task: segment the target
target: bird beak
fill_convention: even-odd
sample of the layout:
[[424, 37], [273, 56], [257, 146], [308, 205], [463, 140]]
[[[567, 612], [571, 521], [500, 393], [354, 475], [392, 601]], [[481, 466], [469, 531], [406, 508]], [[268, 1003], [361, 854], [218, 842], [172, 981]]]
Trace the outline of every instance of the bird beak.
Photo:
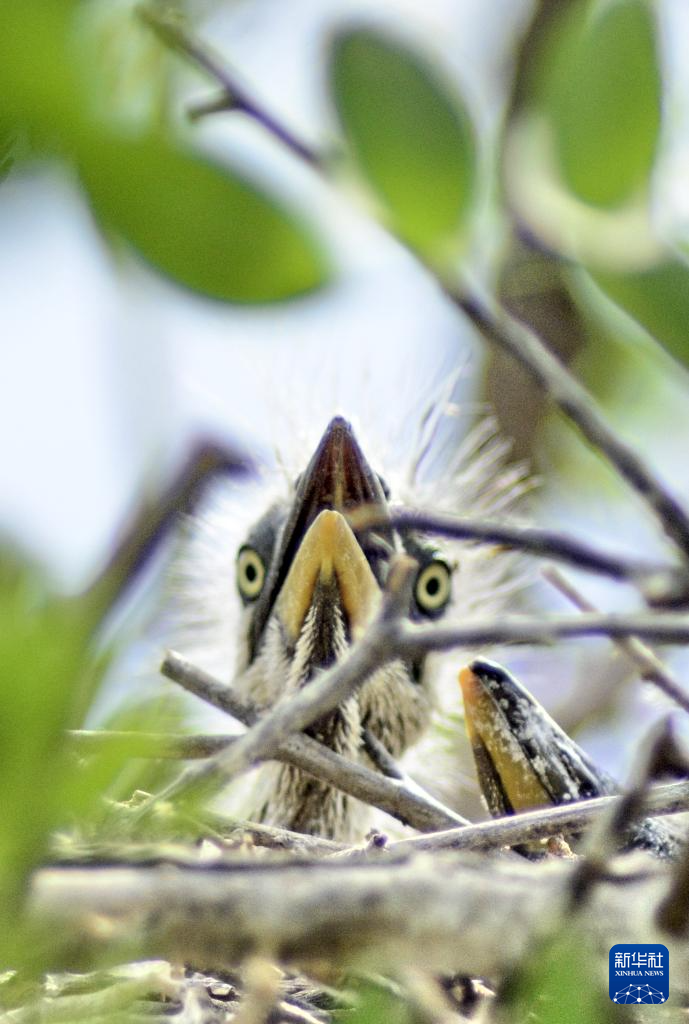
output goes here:
[[473, 750], [480, 787], [491, 814], [495, 816], [549, 804], [559, 804], [610, 792], [610, 782], [590, 761], [583, 751], [550, 717], [542, 706], [509, 672], [494, 663], [481, 659], [462, 669], [459, 676], [464, 701], [466, 728]]
[[[379, 576], [384, 570], [393, 546], [393, 531], [384, 529], [355, 537], [345, 517], [356, 508], [365, 505], [387, 510], [387, 502], [379, 479], [367, 462], [348, 423], [339, 416], [329, 424], [306, 470], [298, 482], [294, 498], [264, 590], [257, 604], [251, 628], [250, 641], [254, 654], [269, 617], [275, 610], [290, 643], [296, 642], [315, 597], [329, 605], [337, 602], [345, 617], [350, 636], [359, 632], [371, 618], [380, 599], [381, 583], [370, 565], [375, 561]], [[367, 558], [365, 552], [372, 545], [379, 552], [388, 552], [378, 559]]]
[[276, 604], [276, 611], [291, 642], [296, 643], [317, 589], [323, 595], [333, 592], [333, 584], [337, 589], [337, 598], [346, 618], [353, 638], [360, 634], [373, 616], [380, 602], [381, 591], [365, 556], [346, 520], [341, 513], [333, 510], [323, 510], [307, 531], [292, 563]]

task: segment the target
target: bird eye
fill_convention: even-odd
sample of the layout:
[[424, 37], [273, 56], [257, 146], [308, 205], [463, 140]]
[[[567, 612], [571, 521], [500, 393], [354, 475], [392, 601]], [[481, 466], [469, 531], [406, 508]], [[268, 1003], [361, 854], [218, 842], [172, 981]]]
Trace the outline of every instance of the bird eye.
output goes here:
[[451, 593], [451, 569], [443, 560], [435, 559], [421, 570], [418, 575], [415, 586], [415, 598], [421, 610], [430, 613], [439, 611], [448, 603]]
[[243, 547], [238, 554], [236, 566], [236, 575], [237, 585], [240, 593], [246, 600], [255, 600], [261, 593], [265, 578], [265, 566], [262, 558], [254, 548], [248, 547]]

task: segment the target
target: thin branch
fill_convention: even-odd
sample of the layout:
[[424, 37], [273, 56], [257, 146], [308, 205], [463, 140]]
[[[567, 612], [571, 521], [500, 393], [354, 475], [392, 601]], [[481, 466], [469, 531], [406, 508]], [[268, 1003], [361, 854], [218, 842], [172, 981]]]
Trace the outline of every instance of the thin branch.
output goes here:
[[[689, 712], [689, 696], [676, 678], [651, 648], [636, 637], [615, 639], [615, 644], [639, 670], [643, 679], [654, 685], [684, 710]], [[585, 613], [598, 613], [598, 609], [580, 593], [568, 579], [554, 567], [548, 567], [543, 570], [543, 576], [564, 596], [581, 611]]]
[[67, 737], [79, 754], [86, 755], [113, 749], [121, 749], [123, 757], [148, 758], [178, 760], [207, 758], [215, 755], [229, 746], [237, 740], [237, 736], [210, 734], [197, 734], [193, 735], [124, 731], [98, 730], [72, 730], [67, 732]]
[[[687, 774], [687, 761], [676, 740], [670, 718], [666, 719], [653, 726], [644, 750], [637, 761], [631, 782], [617, 800], [600, 816], [587, 840], [583, 853], [573, 872], [570, 884], [570, 906], [572, 911], [581, 910], [586, 902], [590, 900], [592, 890], [607, 874], [611, 861], [630, 832], [631, 827], [640, 821], [648, 804], [648, 796], [653, 781], [667, 775], [682, 776], [684, 785]], [[678, 839], [667, 834], [673, 857], [679, 852]], [[653, 823], [647, 822], [640, 825], [646, 828]]]
[[[320, 160], [316, 153], [259, 104], [254, 101], [243, 85], [239, 82], [237, 74], [229, 69], [225, 60], [220, 58], [211, 48], [173, 15], [167, 14], [149, 4], [141, 4], [138, 11], [140, 17], [167, 46], [199, 67], [221, 86], [225, 95], [225, 102], [221, 105], [214, 99], [212, 109], [216, 111], [221, 109], [241, 111], [253, 119], [298, 157], [312, 166], [319, 166]], [[199, 108], [193, 108], [192, 116], [199, 117]]]
[[[352, 796], [384, 811], [401, 822], [423, 832], [469, 824], [462, 816], [444, 806], [410, 780], [396, 780], [374, 772], [362, 765], [348, 760], [307, 735], [293, 735], [280, 745], [276, 753], [276, 759], [304, 771]], [[222, 684], [178, 655], [170, 652], [163, 663], [161, 670], [164, 675], [211, 705], [232, 715], [247, 725], [256, 720], [255, 709], [241, 702], [229, 687]]]
[[[470, 851], [489, 851], [502, 847], [529, 843], [560, 833], [583, 832], [604, 815], [619, 805], [623, 797], [614, 795], [574, 802], [566, 805], [544, 807], [468, 826], [390, 843], [386, 849], [391, 852], [452, 849]], [[655, 816], [665, 816], [689, 811], [689, 781], [681, 781], [656, 786], [647, 791], [643, 801], [643, 813]]]
[[191, 510], [211, 478], [221, 474], [244, 475], [251, 471], [251, 461], [239, 453], [212, 443], [201, 443], [193, 452], [167, 489], [153, 501], [143, 503], [123, 530], [110, 559], [83, 595], [84, 605], [96, 624], [133, 584], [180, 513]]
[[560, 639], [590, 636], [617, 637], [639, 636], [652, 641], [674, 644], [685, 644], [689, 642], [689, 616], [676, 614], [637, 614], [592, 614], [575, 617], [570, 616], [506, 617], [499, 621], [493, 618], [475, 622], [467, 626], [419, 626], [399, 623], [388, 629], [387, 640], [398, 656], [421, 655], [428, 652], [467, 647], [485, 647], [501, 644], [548, 644]]
[[236, 820], [216, 812], [204, 811], [199, 820], [202, 825], [206, 825], [212, 829], [223, 843], [236, 843], [248, 838], [255, 846], [285, 851], [306, 856], [327, 856], [351, 849], [345, 844], [317, 836], [303, 834], [287, 829], [249, 821]]
[[[511, 354], [536, 380], [551, 399], [579, 429], [583, 436], [608, 459], [622, 477], [640, 496], [653, 511], [668, 537], [673, 540], [685, 558], [689, 558], [689, 515], [682, 505], [661, 482], [646, 463], [609, 425], [592, 397], [548, 348], [535, 332], [500, 308], [496, 303], [483, 299], [477, 294], [448, 289], [446, 293], [450, 299], [472, 322], [486, 338]], [[676, 600], [685, 602], [689, 596], [689, 575], [685, 574], [682, 589]]]
[[450, 538], [496, 544], [506, 548], [528, 552], [538, 557], [554, 559], [578, 568], [636, 584], [654, 603], [662, 604], [662, 595], [667, 592], [669, 600], [676, 593], [679, 569], [671, 565], [650, 562], [610, 553], [564, 533], [531, 526], [440, 514], [418, 509], [393, 507], [385, 513], [373, 506], [364, 506], [349, 514], [348, 521], [355, 532], [382, 525], [431, 533]]
[[390, 628], [396, 622], [408, 600], [416, 563], [406, 556], [399, 556], [391, 570], [381, 609], [377, 617], [361, 640], [353, 646], [346, 660], [334, 666], [296, 693], [281, 701], [261, 718], [228, 749], [199, 767], [189, 768], [160, 793], [150, 798], [149, 805], [144, 805], [141, 810], [144, 815], [158, 799], [169, 800], [202, 793], [209, 795], [231, 779], [260, 761], [271, 758], [290, 735], [301, 731], [339, 706], [360, 687], [374, 671], [396, 657], [397, 651], [387, 640]]

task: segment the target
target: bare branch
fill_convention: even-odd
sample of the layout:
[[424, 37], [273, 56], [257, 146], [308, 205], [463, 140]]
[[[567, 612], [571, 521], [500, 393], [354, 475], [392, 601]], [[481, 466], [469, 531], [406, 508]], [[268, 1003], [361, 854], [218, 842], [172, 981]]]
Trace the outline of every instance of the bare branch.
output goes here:
[[193, 793], [212, 792], [238, 774], [247, 770], [258, 761], [273, 757], [287, 737], [302, 730], [337, 707], [360, 687], [374, 670], [398, 656], [395, 647], [388, 642], [389, 631], [399, 617], [409, 594], [416, 563], [405, 556], [400, 556], [393, 565], [379, 615], [361, 640], [353, 646], [346, 660], [334, 666], [296, 693], [281, 701], [261, 718], [234, 744], [201, 767], [189, 768], [160, 794], [150, 799], [173, 799]]
[[179, 18], [149, 4], [143, 4], [137, 9], [141, 18], [170, 49], [186, 58], [214, 79], [223, 88], [224, 102], [215, 99], [202, 107], [192, 107], [191, 116], [197, 117], [212, 111], [231, 110], [243, 112], [254, 120], [298, 157], [313, 166], [318, 166], [320, 162], [318, 155], [280, 122], [253, 99], [239, 80], [237, 73], [230, 70], [225, 60], [221, 58], [186, 26], [182, 25]]
[[420, 655], [424, 652], [502, 644], [547, 644], [559, 639], [590, 636], [621, 637], [637, 636], [662, 643], [681, 644], [689, 643], [689, 616], [677, 614], [591, 614], [578, 616], [506, 617], [499, 621], [493, 618], [475, 622], [465, 627], [397, 625], [389, 632], [389, 642], [398, 656]]
[[[475, 293], [466, 294], [457, 290], [447, 289], [448, 297], [474, 324], [486, 338], [511, 354], [537, 381], [552, 400], [579, 429], [583, 436], [608, 459], [622, 477], [640, 496], [653, 511], [668, 537], [674, 541], [685, 559], [689, 558], [689, 516], [681, 504], [660, 481], [644, 461], [609, 425], [591, 396], [533, 331], [490, 301], [484, 299]], [[685, 574], [682, 591], [676, 599], [685, 602], [689, 594], [689, 576]]]
[[67, 732], [67, 737], [80, 754], [98, 753], [109, 748], [121, 749], [124, 757], [172, 759], [176, 760], [208, 758], [215, 755], [236, 741], [237, 736], [210, 734], [197, 734], [193, 735], [124, 731], [96, 730], [72, 730]]
[[[679, 682], [652, 649], [636, 637], [615, 639], [614, 643], [639, 670], [643, 679], [653, 684], [684, 710], [689, 712], [689, 696]], [[543, 576], [580, 610], [585, 613], [598, 613], [598, 609], [580, 593], [568, 579], [554, 567], [547, 567], [543, 572]]]
[[525, 525], [439, 514], [419, 509], [395, 507], [384, 513], [376, 506], [363, 506], [350, 513], [348, 519], [355, 532], [375, 526], [390, 525], [399, 529], [412, 529], [460, 540], [499, 545], [505, 548], [524, 551], [541, 558], [555, 559], [578, 568], [637, 585], [653, 604], [662, 604], [664, 593], [670, 601], [676, 595], [679, 569], [671, 565], [650, 562], [604, 551], [568, 534]]
[[[253, 861], [203, 870], [170, 866], [129, 868], [47, 868], [33, 878], [29, 907], [39, 927], [48, 927], [57, 938], [49, 953], [58, 960], [60, 946], [68, 946], [68, 957], [115, 959], [134, 944], [141, 956], [164, 957], [176, 962], [202, 963], [209, 968], [235, 967], [245, 957], [264, 953], [285, 963], [306, 968], [326, 962], [370, 970], [400, 969], [410, 964], [436, 971], [462, 971], [496, 979], [526, 951], [536, 932], [563, 913], [575, 861], [555, 860], [547, 865], [470, 854], [440, 853], [432, 858], [422, 855], [397, 862], [320, 860], [307, 865], [289, 860], [285, 867]], [[638, 941], [638, 935], [650, 934], [652, 911], [670, 879], [668, 865], [634, 857], [632, 866], [620, 861], [615, 884], [599, 884], [592, 895], [592, 912], [583, 923], [591, 946], [607, 952], [613, 941]], [[679, 976], [686, 967], [687, 949], [685, 943], [670, 950]]]
[[[619, 804], [622, 798], [618, 796], [605, 796], [558, 806], [549, 806], [472, 825], [394, 842], [387, 846], [388, 851], [453, 849], [471, 851], [489, 851], [500, 847], [524, 844], [561, 833], [583, 832], [603, 815]], [[647, 791], [643, 801], [643, 813], [655, 816], [670, 815], [689, 811], [689, 781], [681, 781], [656, 786]]]
[[243, 455], [212, 443], [201, 443], [193, 452], [167, 489], [153, 501], [144, 502], [124, 529], [109, 560], [81, 598], [88, 613], [98, 623], [111, 607], [134, 582], [180, 513], [191, 509], [210, 479], [220, 474], [245, 475], [251, 470], [251, 461]]
[[[362, 765], [348, 760], [307, 735], [293, 735], [280, 745], [276, 754], [277, 759], [309, 773], [350, 795], [384, 811], [403, 823], [424, 832], [463, 825], [468, 823], [462, 816], [444, 806], [410, 780], [396, 780], [374, 772]], [[168, 653], [161, 670], [165, 676], [212, 705], [231, 714], [248, 725], [255, 720], [255, 709], [243, 704], [231, 690], [175, 653]]]

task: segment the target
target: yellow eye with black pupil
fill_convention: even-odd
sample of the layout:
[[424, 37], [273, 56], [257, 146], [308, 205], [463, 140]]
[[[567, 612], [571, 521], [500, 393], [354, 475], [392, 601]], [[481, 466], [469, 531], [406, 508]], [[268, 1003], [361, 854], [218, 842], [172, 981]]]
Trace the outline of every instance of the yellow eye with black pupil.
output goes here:
[[422, 569], [417, 578], [415, 586], [415, 598], [421, 610], [429, 612], [438, 611], [444, 607], [449, 600], [451, 592], [451, 573], [449, 568], [443, 561], [435, 560]]
[[261, 557], [255, 549], [247, 547], [240, 550], [237, 558], [236, 573], [237, 585], [241, 595], [248, 600], [255, 600], [261, 593], [265, 578], [265, 566]]

